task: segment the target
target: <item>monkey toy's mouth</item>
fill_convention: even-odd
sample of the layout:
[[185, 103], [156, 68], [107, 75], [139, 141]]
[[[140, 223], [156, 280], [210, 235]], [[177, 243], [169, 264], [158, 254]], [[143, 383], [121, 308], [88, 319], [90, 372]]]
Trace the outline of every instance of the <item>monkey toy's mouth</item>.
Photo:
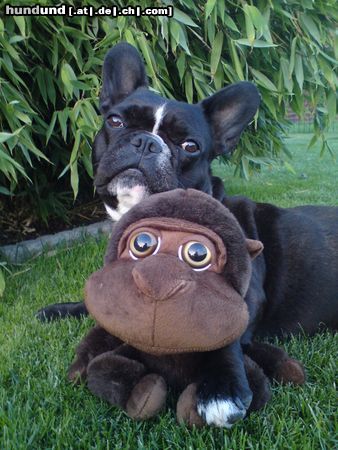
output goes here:
[[[176, 258], [174, 262], [169, 256], [168, 264], [163, 264], [163, 254], [148, 258], [149, 268], [157, 266], [170, 268], [168, 272], [162, 274], [162, 281], [173, 271], [181, 274], [180, 279], [172, 285], [172, 288], [152, 291], [140, 269], [143, 262], [137, 261], [119, 260], [106, 265], [103, 269], [93, 274], [86, 283], [85, 300], [87, 308], [98, 324], [111, 334], [118, 337], [128, 344], [145, 352], [159, 355], [213, 350], [229, 344], [239, 338], [248, 325], [248, 311], [243, 299], [232, 287], [227, 285], [221, 275], [216, 273], [184, 275], [184, 263]], [[156, 279], [160, 276], [158, 272]]]

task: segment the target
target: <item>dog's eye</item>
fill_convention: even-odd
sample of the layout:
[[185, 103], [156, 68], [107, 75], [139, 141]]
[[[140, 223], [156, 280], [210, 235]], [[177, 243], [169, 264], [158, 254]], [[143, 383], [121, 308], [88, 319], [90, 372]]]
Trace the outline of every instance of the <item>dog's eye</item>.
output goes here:
[[158, 238], [151, 233], [147, 232], [141, 232], [132, 237], [129, 248], [130, 247], [129, 251], [133, 259], [144, 258], [152, 254], [156, 253], [159, 248], [160, 238]]
[[194, 141], [192, 140], [188, 140], [184, 142], [181, 145], [183, 149], [190, 153], [194, 153], [198, 151], [199, 151], [199, 147], [197, 143]]
[[195, 270], [206, 270], [210, 266], [211, 258], [211, 252], [209, 248], [205, 245], [199, 242], [191, 241], [180, 247], [179, 252], [179, 257], [188, 264]]
[[125, 127], [125, 123], [122, 120], [120, 116], [116, 115], [112, 115], [108, 117], [107, 121], [109, 125], [113, 128], [123, 128]]

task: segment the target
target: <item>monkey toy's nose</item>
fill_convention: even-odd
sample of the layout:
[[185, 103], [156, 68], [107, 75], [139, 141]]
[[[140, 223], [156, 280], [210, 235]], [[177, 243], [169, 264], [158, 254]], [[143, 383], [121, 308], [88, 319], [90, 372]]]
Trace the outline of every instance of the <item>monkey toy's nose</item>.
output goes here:
[[175, 256], [169, 255], [158, 254], [146, 258], [137, 262], [132, 271], [132, 275], [135, 283], [140, 291], [147, 296], [155, 300], [165, 300], [178, 293], [181, 294], [186, 290], [190, 288], [194, 282], [194, 277], [195, 273], [184, 263]]

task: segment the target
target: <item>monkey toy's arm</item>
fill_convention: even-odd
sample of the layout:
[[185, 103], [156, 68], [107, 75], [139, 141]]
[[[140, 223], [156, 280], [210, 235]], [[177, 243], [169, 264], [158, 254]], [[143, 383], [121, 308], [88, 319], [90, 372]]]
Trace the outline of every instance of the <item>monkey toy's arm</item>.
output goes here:
[[119, 339], [107, 333], [103, 328], [96, 325], [82, 341], [76, 349], [76, 358], [68, 372], [68, 378], [72, 381], [86, 381], [89, 389], [93, 394], [107, 401], [113, 405], [123, 408], [131, 418], [143, 420], [155, 416], [165, 404], [167, 393], [167, 388], [164, 379], [159, 375], [149, 372], [146, 367], [140, 360], [138, 350], [124, 343]]
[[68, 373], [69, 380], [74, 381], [85, 381], [87, 377], [87, 369], [88, 365], [92, 359], [101, 354], [115, 349], [123, 344], [121, 340], [111, 335], [99, 326], [95, 326], [80, 343], [76, 349], [76, 358], [70, 367]]

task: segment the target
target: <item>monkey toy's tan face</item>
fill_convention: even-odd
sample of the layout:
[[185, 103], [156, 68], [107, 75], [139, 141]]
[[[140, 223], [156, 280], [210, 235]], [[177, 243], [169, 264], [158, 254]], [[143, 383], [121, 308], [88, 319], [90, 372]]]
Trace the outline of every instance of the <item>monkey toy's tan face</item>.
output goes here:
[[86, 305], [90, 313], [102, 327], [125, 342], [148, 353], [161, 354], [206, 351], [222, 347], [236, 340], [244, 331], [248, 322], [248, 311], [242, 297], [226, 282], [223, 273], [227, 260], [227, 250], [221, 238], [211, 230], [203, 226], [179, 219], [165, 218], [140, 219], [125, 229], [118, 246], [118, 258], [91, 276], [86, 285]]

